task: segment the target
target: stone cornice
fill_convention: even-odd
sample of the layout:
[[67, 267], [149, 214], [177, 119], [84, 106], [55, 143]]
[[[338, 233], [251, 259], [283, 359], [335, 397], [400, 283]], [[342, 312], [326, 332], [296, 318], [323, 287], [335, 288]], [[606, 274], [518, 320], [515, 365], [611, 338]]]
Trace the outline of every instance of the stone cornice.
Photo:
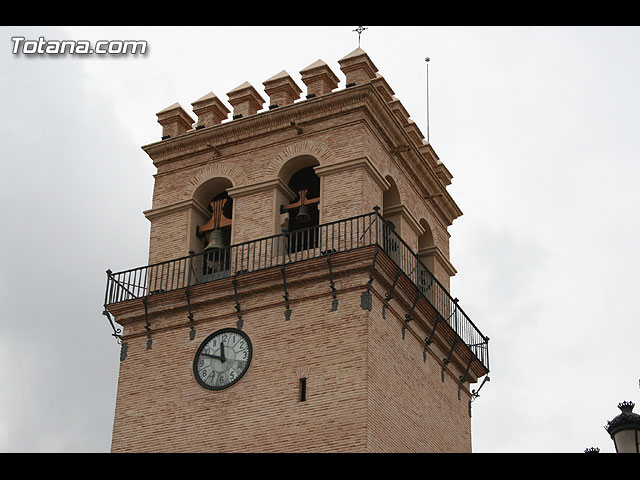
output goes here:
[[332, 164], [324, 166], [318, 166], [314, 168], [315, 171], [318, 176], [322, 176], [330, 173], [334, 173], [352, 169], [363, 168], [369, 172], [376, 183], [385, 191], [390, 188], [390, 184], [385, 180], [372, 162], [365, 156], [336, 164]]
[[186, 156], [209, 152], [212, 146], [218, 148], [234, 144], [284, 129], [292, 129], [291, 122], [299, 123], [304, 119], [311, 117], [323, 117], [342, 110], [350, 106], [355, 107], [359, 106], [371, 95], [371, 91], [364, 85], [359, 88], [353, 88], [335, 92], [321, 97], [302, 100], [286, 106], [266, 111], [261, 111], [256, 114], [243, 118], [227, 121], [217, 125], [197, 130], [193, 129], [178, 137], [174, 137], [141, 147], [152, 159], [156, 166]]
[[184, 210], [187, 210], [191, 208], [198, 210], [204, 215], [210, 215], [210, 212], [201, 203], [194, 199], [190, 199], [182, 201], [176, 203], [146, 210], [142, 212], [148, 220], [151, 221], [158, 217]]
[[388, 207], [384, 210], [383, 215], [401, 213], [402, 219], [408, 223], [418, 235], [422, 235], [425, 231], [413, 214], [409, 210], [406, 205], [396, 205], [398, 206]]
[[235, 198], [260, 192], [272, 190], [276, 189], [281, 191], [284, 194], [291, 199], [295, 198], [296, 194], [279, 178], [268, 180], [259, 183], [243, 186], [235, 187], [227, 189], [227, 192], [231, 198]]
[[450, 261], [444, 254], [439, 247], [435, 246], [430, 247], [420, 249], [417, 253], [419, 257], [426, 255], [435, 257], [443, 267], [449, 276], [453, 276], [458, 272]]

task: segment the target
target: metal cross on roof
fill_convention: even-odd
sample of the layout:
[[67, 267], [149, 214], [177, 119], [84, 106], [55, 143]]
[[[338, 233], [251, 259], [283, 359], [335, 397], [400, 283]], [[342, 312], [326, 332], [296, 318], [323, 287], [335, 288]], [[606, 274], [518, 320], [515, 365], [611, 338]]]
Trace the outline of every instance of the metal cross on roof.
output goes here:
[[357, 28], [352, 31], [359, 33], [358, 34], [358, 47], [360, 47], [360, 37], [362, 32], [367, 29], [367, 27], [359, 26]]

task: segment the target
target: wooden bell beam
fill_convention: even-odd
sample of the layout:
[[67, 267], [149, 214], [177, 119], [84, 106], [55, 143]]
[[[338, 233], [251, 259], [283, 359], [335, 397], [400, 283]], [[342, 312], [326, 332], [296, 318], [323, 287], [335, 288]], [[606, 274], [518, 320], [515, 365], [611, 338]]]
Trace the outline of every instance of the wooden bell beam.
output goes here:
[[315, 204], [319, 203], [320, 199], [319, 197], [310, 199], [306, 197], [308, 190], [304, 189], [299, 191], [300, 197], [298, 201], [285, 206], [281, 206], [281, 213], [284, 213], [290, 211], [303, 205], [308, 205]]
[[232, 220], [224, 216], [223, 211], [228, 201], [227, 197], [210, 202], [212, 209], [212, 217], [207, 223], [201, 226], [197, 226], [197, 234], [205, 234], [210, 231], [232, 225]]

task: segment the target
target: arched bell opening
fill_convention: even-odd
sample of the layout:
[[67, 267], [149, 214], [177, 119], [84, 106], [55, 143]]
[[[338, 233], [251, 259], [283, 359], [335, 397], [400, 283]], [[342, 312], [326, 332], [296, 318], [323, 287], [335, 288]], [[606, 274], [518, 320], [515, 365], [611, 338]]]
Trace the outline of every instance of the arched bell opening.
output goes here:
[[390, 186], [388, 190], [384, 191], [383, 196], [383, 202], [382, 215], [385, 221], [383, 232], [383, 250], [395, 260], [399, 249], [399, 243], [396, 237], [400, 232], [396, 230], [396, 226], [401, 225], [402, 207], [400, 194], [397, 185], [390, 175], [385, 177]]
[[419, 223], [424, 230], [423, 234], [419, 235], [418, 240], [418, 256], [421, 261], [429, 270], [433, 272], [434, 268], [435, 244], [432, 231], [428, 223], [422, 218]]
[[197, 234], [204, 242], [204, 250], [225, 248], [231, 245], [231, 234], [233, 207], [233, 202], [226, 191], [223, 191], [210, 200], [208, 207], [210, 218], [205, 224], [197, 226]]
[[195, 203], [199, 205], [201, 209], [195, 228], [195, 236], [199, 239], [192, 251], [203, 254], [197, 257], [194, 269], [197, 273], [200, 281], [207, 281], [223, 277], [229, 274], [231, 260], [230, 249], [232, 233], [233, 202], [226, 190], [233, 186], [229, 180], [222, 178], [214, 178], [204, 183], [194, 194]]
[[301, 156], [291, 161], [283, 168], [280, 178], [285, 181], [291, 192], [295, 195], [289, 203], [281, 205], [280, 214], [286, 217], [282, 223], [284, 228], [289, 235], [289, 252], [296, 252], [317, 247], [319, 242], [317, 227], [320, 219], [320, 179], [313, 168], [319, 163], [312, 156]]
[[283, 207], [283, 210], [289, 213], [288, 231], [294, 231], [318, 225], [319, 221], [320, 185], [320, 179], [315, 173], [313, 165], [302, 169], [293, 174], [288, 183], [288, 187], [297, 194], [291, 203]]
[[383, 192], [383, 215], [387, 214], [386, 210], [393, 209], [393, 207], [398, 207], [402, 204], [399, 190], [395, 181], [391, 176], [387, 175], [385, 178], [389, 184], [389, 189]]
[[435, 252], [435, 244], [432, 231], [428, 223], [422, 218], [419, 222], [424, 231], [424, 233], [418, 236], [418, 250], [417, 254], [419, 259], [426, 269], [420, 268], [418, 272], [418, 278], [419, 286], [426, 296], [432, 289], [433, 279]]

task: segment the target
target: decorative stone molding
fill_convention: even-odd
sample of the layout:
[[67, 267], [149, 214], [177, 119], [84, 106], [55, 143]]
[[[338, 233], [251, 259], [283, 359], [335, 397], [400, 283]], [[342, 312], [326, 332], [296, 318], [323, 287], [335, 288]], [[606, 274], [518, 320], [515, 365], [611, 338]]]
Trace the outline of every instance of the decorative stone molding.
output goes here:
[[366, 88], [356, 88], [335, 92], [322, 102], [301, 102], [281, 108], [261, 112], [248, 118], [239, 119], [232, 122], [225, 122], [212, 128], [197, 130], [193, 129], [184, 135], [141, 147], [152, 159], [156, 165], [182, 158], [187, 155], [197, 155], [211, 150], [208, 145], [219, 147], [239, 142], [244, 142], [250, 138], [270, 133], [279, 129], [292, 129], [291, 122], [306, 118], [321, 119], [332, 115], [337, 111], [344, 111], [351, 108], [358, 108], [364, 101], [374, 110], [376, 102], [371, 102], [371, 91]]
[[425, 230], [420, 224], [412, 212], [408, 208], [405, 204], [395, 206], [386, 208], [385, 208], [382, 215], [389, 215], [400, 214], [403, 221], [407, 222], [411, 228], [415, 231], [418, 236], [423, 234]]
[[407, 132], [412, 139], [417, 145], [421, 145], [424, 139], [424, 136], [420, 130], [417, 124], [413, 120], [409, 118], [406, 125], [404, 127]]
[[423, 140], [422, 144], [420, 144], [418, 148], [420, 152], [427, 162], [433, 169], [440, 161], [438, 156], [432, 146], [427, 141]]
[[375, 78], [370, 81], [375, 86], [378, 91], [387, 102], [391, 102], [395, 97], [394, 91], [391, 88], [385, 79], [380, 74], [376, 74]]
[[246, 184], [248, 181], [245, 172], [233, 163], [220, 163], [210, 164], [202, 168], [192, 176], [188, 183], [188, 188], [184, 190], [187, 196], [192, 197], [199, 186], [210, 179], [220, 177], [228, 179], [234, 187]]
[[408, 124], [409, 118], [409, 114], [399, 99], [394, 96], [392, 100], [388, 102], [389, 106], [399, 122], [403, 127]]
[[439, 263], [445, 271], [449, 276], [453, 276], [458, 272], [455, 268], [439, 247], [434, 245], [434, 246], [424, 248], [417, 251], [417, 255], [420, 257], [427, 256], [433, 256]]
[[279, 178], [276, 178], [253, 184], [236, 187], [227, 189], [227, 192], [231, 198], [235, 198], [269, 190], [276, 189], [282, 192], [286, 196], [291, 199], [295, 198], [296, 194]]
[[384, 190], [388, 190], [390, 186], [389, 182], [383, 178], [376, 166], [366, 157], [358, 158], [339, 163], [315, 167], [315, 171], [318, 176], [322, 176], [330, 173], [334, 173], [349, 170], [363, 168], [367, 171], [378, 185]]
[[158, 218], [169, 214], [193, 208], [194, 209], [199, 211], [205, 216], [210, 215], [209, 210], [195, 199], [188, 199], [172, 204], [146, 210], [142, 212], [149, 221], [153, 221]]
[[323, 143], [309, 139], [305, 139], [296, 142], [282, 150], [273, 160], [270, 164], [265, 167], [265, 172], [273, 177], [277, 177], [282, 169], [288, 161], [300, 156], [308, 155], [314, 157], [322, 166], [331, 160], [332, 154], [331, 150]]
[[306, 366], [298, 366], [296, 369], [296, 375], [300, 378], [307, 378], [309, 375], [309, 367], [305, 365]]
[[434, 169], [438, 177], [442, 182], [445, 186], [450, 184], [453, 177], [449, 170], [447, 168], [442, 162], [438, 160]]

